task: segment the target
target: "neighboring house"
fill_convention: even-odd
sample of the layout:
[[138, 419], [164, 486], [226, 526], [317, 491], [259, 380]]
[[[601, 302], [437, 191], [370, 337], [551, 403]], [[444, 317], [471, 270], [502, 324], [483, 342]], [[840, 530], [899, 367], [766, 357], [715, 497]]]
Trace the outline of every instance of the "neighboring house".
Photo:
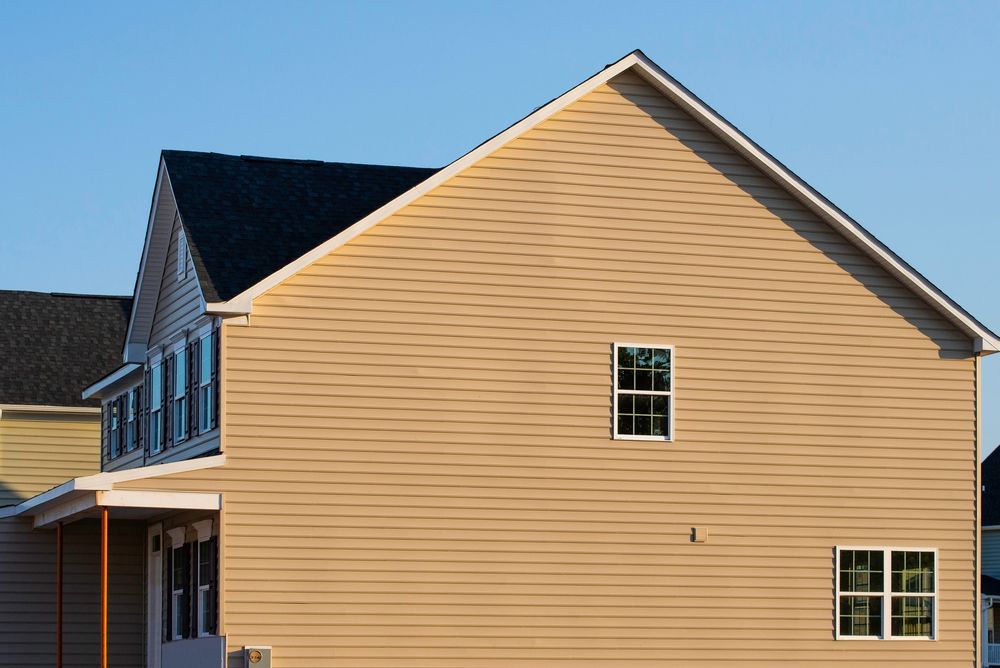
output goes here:
[[[981, 357], [1000, 348], [998, 338], [874, 238], [637, 51], [576, 86], [442, 170], [414, 169], [164, 151], [162, 155], [120, 368], [86, 388], [104, 406], [103, 471], [23, 501], [9, 513], [33, 518], [40, 531], [99, 518], [123, 548], [144, 552], [145, 583], [110, 580], [110, 601], [143, 599], [142, 627], [108, 625], [111, 636], [141, 643], [149, 667], [243, 666], [247, 647], [280, 668], [327, 666], [975, 666], [978, 662], [978, 393]], [[139, 521], [145, 533], [117, 531]]]
[[[97, 473], [100, 469], [100, 401], [82, 399], [79, 389], [120, 366], [120, 356], [131, 300], [126, 298], [10, 291], [0, 291], [0, 517], [11, 507], [73, 477]], [[55, 651], [53, 631], [56, 607], [54, 532], [33, 530], [32, 518], [14, 517], [0, 521], [0, 666], [53, 666]], [[98, 599], [96, 524], [78, 523], [67, 527], [64, 545], [79, 556], [66, 572], [64, 633], [66, 665], [94, 665], [99, 655], [99, 637], [93, 612]], [[116, 562], [114, 585], [122, 584], [130, 575], [142, 578], [141, 550]], [[141, 632], [141, 625], [118, 614], [128, 602], [121, 599], [114, 619], [118, 628]]]
[[981, 465], [981, 593], [985, 614], [983, 625], [983, 665], [1000, 666], [1000, 448], [995, 448]]

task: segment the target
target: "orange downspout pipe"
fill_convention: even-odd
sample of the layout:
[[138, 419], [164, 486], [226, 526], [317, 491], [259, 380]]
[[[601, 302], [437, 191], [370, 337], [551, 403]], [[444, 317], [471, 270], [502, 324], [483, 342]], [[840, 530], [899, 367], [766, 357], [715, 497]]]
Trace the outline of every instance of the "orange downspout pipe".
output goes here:
[[107, 507], [101, 507], [101, 535], [100, 578], [101, 602], [100, 606], [101, 646], [101, 668], [107, 668], [108, 664], [108, 542], [109, 516]]
[[56, 616], [55, 625], [56, 641], [55, 645], [56, 659], [55, 663], [57, 668], [62, 668], [63, 650], [63, 635], [62, 631], [63, 615], [63, 523], [59, 522], [56, 528]]

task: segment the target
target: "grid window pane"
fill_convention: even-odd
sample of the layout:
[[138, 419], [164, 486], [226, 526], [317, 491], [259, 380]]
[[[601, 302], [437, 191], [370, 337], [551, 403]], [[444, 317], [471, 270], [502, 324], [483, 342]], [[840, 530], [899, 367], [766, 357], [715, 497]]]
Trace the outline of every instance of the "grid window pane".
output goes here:
[[893, 596], [892, 601], [891, 632], [893, 636], [910, 637], [930, 637], [932, 633], [932, 620], [933, 598], [925, 596], [920, 597], [902, 596]]
[[841, 601], [839, 621], [840, 636], [880, 636], [882, 632], [882, 596], [842, 596]]
[[892, 551], [892, 574], [891, 581], [893, 593], [934, 593], [934, 552], [905, 551]]
[[840, 554], [840, 592], [884, 592], [884, 552], [873, 550], [843, 550]]
[[618, 396], [616, 406], [617, 435], [653, 436], [667, 438], [670, 434], [670, 416], [671, 368], [672, 355], [669, 348], [621, 346], [618, 350], [615, 360], [616, 364], [615, 379]]
[[213, 360], [213, 346], [212, 335], [208, 334], [200, 339], [199, 347], [200, 351], [200, 362], [199, 366], [200, 372], [200, 385], [207, 385], [211, 380], [211, 376]]

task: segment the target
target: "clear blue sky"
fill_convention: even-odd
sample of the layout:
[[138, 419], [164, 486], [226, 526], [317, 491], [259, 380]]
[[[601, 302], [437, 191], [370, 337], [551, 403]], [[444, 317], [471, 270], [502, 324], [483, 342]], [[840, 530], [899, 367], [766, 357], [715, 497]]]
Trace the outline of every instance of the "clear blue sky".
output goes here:
[[[638, 47], [864, 225], [986, 324], [1000, 329], [1000, 303], [994, 290], [1000, 246], [997, 199], [1000, 170], [1000, 2], [549, 2], [339, 2], [1, 3], [0, 15], [0, 288], [128, 294], [133, 287], [159, 151], [164, 148], [440, 167], [555, 95]], [[1000, 361], [986, 359], [984, 451], [1000, 442]]]

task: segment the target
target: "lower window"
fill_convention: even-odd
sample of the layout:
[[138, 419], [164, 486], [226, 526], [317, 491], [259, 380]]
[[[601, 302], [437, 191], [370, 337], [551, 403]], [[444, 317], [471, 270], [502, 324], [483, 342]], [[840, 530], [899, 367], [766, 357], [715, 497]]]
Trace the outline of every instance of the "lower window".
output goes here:
[[837, 547], [836, 599], [837, 637], [841, 639], [882, 639], [893, 638], [934, 639], [936, 635], [937, 551], [933, 548], [853, 547]]

